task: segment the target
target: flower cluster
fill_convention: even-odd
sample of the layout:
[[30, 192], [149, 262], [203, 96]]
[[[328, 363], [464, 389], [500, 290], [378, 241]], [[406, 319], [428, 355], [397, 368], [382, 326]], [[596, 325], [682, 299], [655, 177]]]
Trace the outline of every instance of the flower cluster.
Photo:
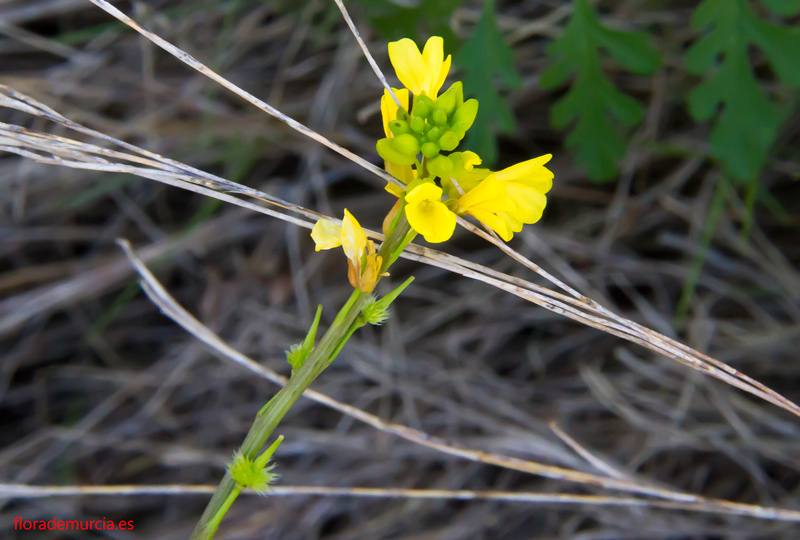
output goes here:
[[507, 241], [526, 224], [534, 223], [540, 219], [547, 201], [545, 195], [552, 186], [553, 174], [544, 166], [552, 157], [548, 154], [496, 172], [477, 167], [482, 161], [476, 153], [455, 151], [468, 129], [472, 126], [478, 110], [478, 102], [474, 98], [464, 101], [461, 82], [456, 82], [439, 97], [450, 66], [451, 57], [444, 58], [442, 37], [431, 37], [421, 53], [412, 40], [404, 39], [389, 44], [389, 57], [405, 89], [392, 89], [394, 97], [387, 90], [380, 101], [385, 137], [377, 142], [377, 151], [384, 160], [386, 170], [405, 185], [405, 189], [392, 185], [386, 189], [400, 198], [396, 209], [403, 207], [409, 224], [429, 242], [436, 243], [446, 241], [454, 232], [457, 215], [472, 215]]
[[[376, 143], [377, 152], [385, 160], [385, 169], [403, 185], [389, 184], [386, 189], [399, 199], [384, 221], [384, 233], [389, 236], [403, 212], [412, 232], [405, 235], [403, 242], [410, 242], [415, 233], [422, 234], [427, 242], [438, 243], [448, 240], [454, 233], [458, 216], [472, 216], [497, 233], [506, 242], [526, 224], [536, 223], [540, 218], [547, 202], [546, 193], [551, 189], [553, 175], [545, 166], [551, 158], [549, 154], [497, 171], [479, 167], [482, 159], [472, 151], [456, 151], [474, 121], [478, 111], [478, 100], [464, 100], [462, 84], [457, 81], [439, 96], [450, 68], [451, 58], [444, 56], [442, 37], [430, 37], [421, 53], [412, 40], [404, 39], [389, 44], [389, 57], [404, 88], [386, 90], [381, 100], [381, 111], [385, 136]], [[353, 287], [363, 292], [371, 292], [397, 253], [388, 253], [385, 262], [351, 213], [346, 210], [341, 226], [327, 219], [318, 220], [312, 231], [317, 251], [342, 246], [348, 261], [348, 277]], [[309, 352], [298, 345], [286, 354], [295, 368], [302, 364]], [[377, 311], [372, 319], [378, 321], [383, 315]]]

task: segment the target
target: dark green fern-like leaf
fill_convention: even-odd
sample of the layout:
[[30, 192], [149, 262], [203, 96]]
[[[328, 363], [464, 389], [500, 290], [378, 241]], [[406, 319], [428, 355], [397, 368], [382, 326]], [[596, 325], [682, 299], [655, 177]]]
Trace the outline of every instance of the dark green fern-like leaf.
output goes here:
[[[743, 181], [755, 181], [764, 165], [770, 148], [786, 115], [785, 107], [765, 93], [759, 84], [751, 67], [748, 46], [753, 45], [762, 50], [779, 80], [791, 87], [800, 87], [800, 29], [772, 24], [759, 18], [747, 0], [706, 0], [697, 7], [692, 17], [692, 27], [708, 31], [686, 54], [686, 65], [691, 72], [705, 77], [688, 95], [689, 112], [696, 121], [714, 120], [711, 138], [711, 155], [722, 163], [724, 170], [735, 179]], [[800, 0], [762, 0], [766, 7], [780, 16], [800, 12]]]
[[638, 101], [615, 88], [601, 68], [601, 51], [605, 52], [624, 68], [635, 74], [649, 74], [658, 69], [660, 62], [659, 54], [649, 46], [649, 36], [642, 32], [626, 32], [609, 29], [601, 24], [587, 0], [575, 0], [573, 15], [562, 36], [550, 44], [547, 51], [553, 63], [541, 74], [540, 82], [543, 88], [552, 89], [564, 84], [572, 77], [571, 89], [556, 104], [551, 111], [551, 124], [558, 130], [573, 126], [566, 140], [567, 146], [576, 148], [578, 162], [586, 167], [591, 178], [598, 180], [609, 180], [617, 174], [619, 159], [625, 155], [627, 144], [624, 127], [633, 127], [642, 121], [643, 107]]

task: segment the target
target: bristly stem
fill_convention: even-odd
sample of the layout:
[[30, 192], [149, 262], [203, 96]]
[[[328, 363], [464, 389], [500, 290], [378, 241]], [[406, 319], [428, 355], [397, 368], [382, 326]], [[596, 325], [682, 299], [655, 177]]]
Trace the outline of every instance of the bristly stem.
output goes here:
[[[341, 309], [331, 325], [301, 367], [294, 372], [286, 386], [281, 389], [257, 415], [239, 451], [243, 456], [254, 461], [280, 422], [303, 393], [320, 374], [331, 364], [353, 332], [355, 323], [371, 293], [360, 291], [356, 289]], [[191, 536], [191, 540], [209, 540], [213, 538], [220, 523], [242, 489], [231, 476], [230, 472], [226, 472]], [[411, 229], [403, 212], [395, 226], [379, 249], [378, 254], [382, 256], [384, 262], [381, 272], [385, 272], [396, 259], [395, 253], [407, 244]]]

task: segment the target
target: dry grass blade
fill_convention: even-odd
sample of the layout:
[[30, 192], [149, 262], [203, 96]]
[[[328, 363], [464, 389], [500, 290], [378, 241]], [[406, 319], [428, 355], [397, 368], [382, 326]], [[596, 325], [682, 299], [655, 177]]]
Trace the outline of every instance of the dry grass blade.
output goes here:
[[[101, 139], [124, 148], [126, 153], [43, 133], [33, 132], [19, 126], [0, 124], [0, 149], [43, 163], [85, 169], [134, 174], [250, 209], [310, 229], [318, 218], [337, 220], [268, 194], [205, 172], [94, 131], [69, 120], [46, 106], [5, 86], [0, 85], [0, 105], [30, 113], [72, 129]], [[569, 296], [493, 270], [438, 251], [411, 245], [402, 256], [475, 279], [509, 292], [556, 313], [642, 346], [761, 398], [800, 417], [800, 407], [767, 387], [721, 362], [654, 331], [613, 313], [572, 289], [496, 238], [461, 218], [462, 226], [495, 244], [515, 259], [567, 291]], [[239, 199], [228, 193], [248, 196], [301, 215], [308, 219], [302, 219]], [[381, 240], [383, 236], [375, 231], [367, 231], [370, 237]]]
[[403, 108], [403, 106], [378, 65], [373, 58], [348, 12], [342, 0], [334, 0], [348, 26], [358, 43], [364, 55], [373, 71], [399, 108]]
[[[409, 427], [385, 421], [358, 408], [342, 403], [314, 390], [305, 390], [304, 396], [382, 431], [440, 452], [478, 462], [555, 479], [587, 485], [641, 494], [686, 504], [695, 505], [702, 511], [732, 513], [765, 519], [786, 520], [800, 520], [800, 512], [737, 503], [707, 498], [644, 484], [625, 479], [599, 475], [558, 467], [463, 447]], [[281, 386], [289, 380], [274, 371], [252, 360], [229, 346], [176, 302], [135, 254], [127, 241], [120, 239], [119, 243], [142, 279], [141, 285], [148, 296], [166, 315], [198, 339], [208, 345], [227, 359]]]
[[[332, 496], [345, 497], [455, 500], [468, 501], [487, 500], [524, 503], [568, 505], [617, 506], [629, 508], [654, 508], [712, 513], [739, 514], [727, 509], [686, 503], [635, 498], [549, 493], [494, 491], [409, 489], [308, 486], [274, 486], [267, 496]], [[214, 492], [215, 486], [207, 485], [123, 485], [101, 486], [37, 486], [18, 484], [0, 484], [0, 498], [30, 499], [50, 497], [97, 496], [195, 495], [207, 495]], [[786, 521], [800, 521], [800, 512], [792, 518]], [[257, 495], [254, 491], [248, 490], [244, 494]]]

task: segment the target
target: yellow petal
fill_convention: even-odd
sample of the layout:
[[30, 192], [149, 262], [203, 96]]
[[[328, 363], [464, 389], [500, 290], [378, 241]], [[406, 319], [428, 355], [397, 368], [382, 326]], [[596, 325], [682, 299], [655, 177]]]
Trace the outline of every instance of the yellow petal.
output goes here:
[[[457, 203], [457, 212], [463, 212], [467, 211], [471, 208], [493, 201], [498, 201], [502, 197], [505, 192], [504, 184], [500, 183], [494, 175], [489, 175], [475, 187], [460, 198]], [[505, 210], [504, 207], [498, 210]]]
[[433, 200], [423, 200], [423, 201], [406, 205], [405, 211], [407, 219], [412, 228], [423, 236], [427, 242], [434, 243], [439, 243], [448, 240], [452, 235], [455, 229], [456, 223], [456, 215], [441, 202]]
[[485, 210], [477, 208], [472, 208], [469, 213], [496, 232], [505, 242], [510, 241], [513, 237], [513, 232], [508, 221], [507, 221], [500, 216]]
[[451, 55], [448, 55], [444, 62], [440, 66], [436, 75], [436, 79], [433, 80], [429, 95], [432, 99], [436, 99], [439, 91], [444, 84], [450, 68], [451, 64]]
[[552, 172], [544, 166], [552, 157], [551, 153], [546, 155], [517, 164], [498, 172], [494, 173], [497, 178], [502, 181], [515, 182], [523, 183], [536, 188], [542, 193], [546, 193], [552, 188], [552, 180], [554, 176]]
[[441, 188], [430, 182], [425, 182], [415, 187], [407, 193], [405, 199], [408, 204], [414, 204], [426, 201], [440, 201], [443, 192]]
[[327, 219], [319, 219], [311, 231], [311, 236], [316, 245], [315, 250], [317, 251], [335, 248], [341, 245], [342, 232], [342, 228]]
[[506, 186], [506, 192], [511, 203], [511, 208], [508, 212], [523, 223], [529, 224], [537, 222], [541, 217], [547, 202], [546, 196], [533, 187], [517, 183], [508, 183]]
[[425, 73], [424, 90], [431, 99], [436, 99], [439, 91], [443, 85], [449, 70], [451, 60], [450, 55], [444, 62], [443, 39], [438, 36], [432, 36], [427, 41], [422, 54], [422, 60], [425, 66]]
[[407, 184], [414, 180], [417, 176], [416, 172], [411, 165], [400, 165], [390, 162], [384, 162], [385, 170], [390, 174], [402, 182]]
[[387, 183], [386, 187], [385, 185], [385, 190], [396, 197], [400, 197], [403, 193], [403, 189], [395, 184], [391, 183]]
[[345, 209], [345, 216], [342, 223], [341, 236], [341, 243], [346, 256], [356, 267], [360, 269], [361, 257], [365, 251], [367, 240], [365, 233], [359, 223], [349, 211]]
[[501, 212], [497, 214], [497, 215], [504, 220], [505, 223], [511, 231], [516, 233], [521, 231], [523, 227], [523, 223], [517, 219], [509, 213], [505, 212]]
[[[397, 118], [399, 109], [394, 100], [387, 90], [384, 90], [384, 94], [381, 99], [381, 110], [384, 129], [387, 138], [393, 138], [394, 135], [389, 128], [389, 123]], [[409, 91], [406, 89], [399, 89], [391, 88], [394, 92], [404, 109], [408, 112], [409, 104]]]
[[424, 86], [426, 74], [421, 53], [416, 45], [411, 39], [405, 38], [388, 44], [389, 57], [398, 77], [403, 84], [415, 95], [421, 94]]
[[471, 171], [475, 165], [478, 165], [482, 163], [481, 158], [475, 153], [468, 150], [461, 153], [463, 165], [463, 168], [467, 171]]

